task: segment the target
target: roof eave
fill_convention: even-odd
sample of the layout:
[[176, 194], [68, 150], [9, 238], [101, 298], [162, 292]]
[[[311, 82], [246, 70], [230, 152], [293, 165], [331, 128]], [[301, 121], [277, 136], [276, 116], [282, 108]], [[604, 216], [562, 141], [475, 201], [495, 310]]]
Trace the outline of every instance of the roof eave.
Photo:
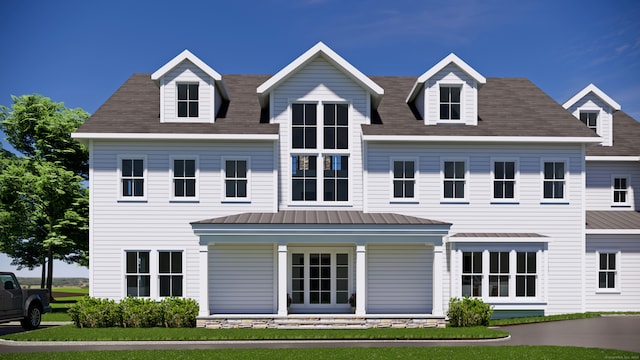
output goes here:
[[561, 105], [566, 109], [572, 106], [580, 100], [590, 93], [592, 93], [599, 98], [608, 105], [615, 111], [621, 110], [621, 106], [601, 90], [591, 83], [571, 98]]

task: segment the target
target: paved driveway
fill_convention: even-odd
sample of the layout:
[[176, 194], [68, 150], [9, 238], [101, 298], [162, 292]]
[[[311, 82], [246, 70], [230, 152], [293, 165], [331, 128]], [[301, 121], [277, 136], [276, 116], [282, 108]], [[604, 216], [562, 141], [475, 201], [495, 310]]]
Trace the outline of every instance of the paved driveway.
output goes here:
[[[422, 341], [418, 340], [404, 341], [391, 340], [387, 341], [326, 341], [322, 340], [310, 341], [191, 341], [159, 342], [100, 342], [78, 343], [9, 343], [0, 341], [0, 353], [17, 352], [85, 351], [94, 350], [151, 349], [209, 349], [232, 348], [306, 348], [329, 347], [388, 347], [409, 346], [418, 347], [441, 346], [498, 346], [521, 345], [549, 345], [606, 348], [640, 352], [640, 316], [614, 316], [608, 317], [522, 325], [506, 326], [502, 329], [511, 333], [511, 338], [487, 341]], [[15, 331], [18, 327], [11, 329], [6, 325], [0, 325], [0, 334]]]

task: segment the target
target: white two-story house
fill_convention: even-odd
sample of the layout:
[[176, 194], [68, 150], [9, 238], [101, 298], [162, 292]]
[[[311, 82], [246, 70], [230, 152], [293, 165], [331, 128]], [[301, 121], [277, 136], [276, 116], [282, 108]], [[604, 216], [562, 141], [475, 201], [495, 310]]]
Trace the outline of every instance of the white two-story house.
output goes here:
[[640, 218], [634, 188], [640, 187], [640, 125], [620, 110], [620, 106], [592, 84], [562, 106], [526, 79], [487, 78], [452, 53], [417, 77], [367, 76], [320, 42], [273, 75], [221, 75], [187, 50], [150, 74], [133, 74], [74, 135], [90, 149], [90, 296], [117, 299], [133, 296], [156, 299], [170, 296], [191, 297], [200, 302], [199, 326], [290, 326], [317, 322], [369, 326], [442, 326], [450, 297], [476, 296], [494, 305], [496, 316], [570, 313], [591, 310], [640, 310]]

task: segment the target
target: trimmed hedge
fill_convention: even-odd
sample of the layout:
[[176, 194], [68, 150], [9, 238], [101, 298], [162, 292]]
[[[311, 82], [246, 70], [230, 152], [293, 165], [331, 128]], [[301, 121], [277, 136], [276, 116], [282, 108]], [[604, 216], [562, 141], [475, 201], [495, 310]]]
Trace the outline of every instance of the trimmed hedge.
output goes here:
[[493, 308], [490, 304], [484, 303], [481, 299], [465, 297], [462, 299], [455, 297], [450, 299], [447, 315], [449, 318], [449, 324], [453, 327], [488, 326], [493, 312]]
[[68, 312], [76, 327], [83, 328], [116, 327], [133, 327], [137, 328], [154, 327], [195, 327], [199, 306], [196, 300], [181, 298], [166, 298], [159, 302], [149, 299], [128, 297], [118, 303], [113, 300], [85, 297], [71, 306]]

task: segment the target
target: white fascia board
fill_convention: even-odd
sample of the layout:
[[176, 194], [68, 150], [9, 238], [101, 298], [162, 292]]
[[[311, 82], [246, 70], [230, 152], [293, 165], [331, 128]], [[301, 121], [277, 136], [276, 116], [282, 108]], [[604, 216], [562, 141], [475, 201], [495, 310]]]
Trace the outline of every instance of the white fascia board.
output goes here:
[[384, 89], [378, 85], [323, 43], [319, 42], [266, 81], [258, 87], [256, 91], [260, 97], [262, 103], [268, 100], [266, 95], [281, 83], [318, 56], [324, 55], [327, 60], [347, 73], [370, 92], [378, 102], [384, 94]]
[[621, 161], [636, 162], [640, 161], [640, 156], [586, 156], [585, 159], [587, 161]]
[[640, 235], [640, 229], [586, 229], [586, 234], [589, 235]]
[[222, 76], [193, 54], [189, 50], [185, 50], [171, 60], [151, 75], [152, 80], [158, 80], [167, 73], [174, 68], [184, 60], [188, 60], [195, 65], [212, 78], [217, 81], [222, 81]]
[[448, 65], [452, 63], [458, 67], [480, 84], [486, 84], [486, 78], [453, 53], [451, 53], [435, 65], [420, 76], [412, 88], [406, 100], [409, 104], [415, 97], [424, 83]]
[[514, 136], [448, 136], [394, 135], [362, 135], [363, 141], [376, 142], [454, 142], [477, 143], [592, 143], [597, 144], [603, 140], [599, 137], [536, 137]]
[[567, 109], [572, 106], [583, 98], [590, 93], [592, 93], [610, 106], [615, 110], [621, 110], [621, 106], [611, 98], [593, 84], [589, 84], [588, 86], [583, 89], [570, 99], [566, 101], [563, 105], [564, 108]]
[[191, 134], [169, 133], [71, 133], [72, 138], [81, 140], [86, 139], [104, 139], [118, 140], [123, 139], [127, 140], [131, 139], [146, 140], [243, 140], [266, 141], [273, 141], [278, 140], [279, 134]]

